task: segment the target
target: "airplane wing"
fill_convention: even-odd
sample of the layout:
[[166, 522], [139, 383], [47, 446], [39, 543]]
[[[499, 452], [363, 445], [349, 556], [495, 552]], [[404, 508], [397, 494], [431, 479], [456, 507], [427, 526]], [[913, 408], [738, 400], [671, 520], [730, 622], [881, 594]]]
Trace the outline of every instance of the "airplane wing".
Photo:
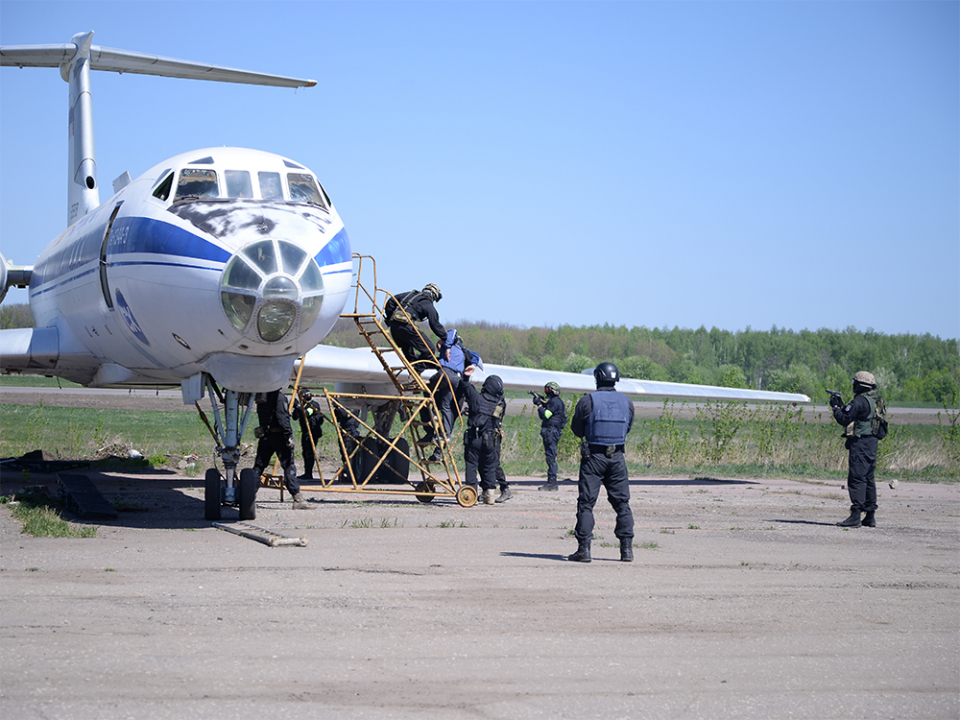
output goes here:
[[[193, 62], [100, 46], [93, 44], [90, 48], [90, 69], [126, 73], [159, 75], [169, 77], [288, 87], [311, 87], [316, 85], [316, 81], [247, 71], [221, 66]], [[75, 43], [32, 45], [16, 46], [12, 45], [0, 47], [0, 66], [37, 67], [59, 67], [73, 59], [79, 49]]]
[[[318, 345], [304, 357], [302, 378], [325, 383], [345, 383], [365, 386], [367, 392], [390, 395], [395, 391], [385, 370], [372, 351], [366, 348], [350, 349]], [[674, 398], [684, 400], [709, 400], [785, 403], [810, 403], [810, 398], [804, 394], [775, 392], [724, 387], [622, 378], [615, 387], [618, 391], [638, 399]], [[505, 389], [542, 391], [547, 382], [556, 382], [563, 393], [580, 394], [594, 391], [596, 387], [592, 373], [582, 374], [484, 363], [484, 369], [475, 371], [471, 380], [482, 383], [486, 376], [496, 374], [502, 378]], [[393, 351], [381, 351], [389, 366], [397, 366], [401, 364]]]

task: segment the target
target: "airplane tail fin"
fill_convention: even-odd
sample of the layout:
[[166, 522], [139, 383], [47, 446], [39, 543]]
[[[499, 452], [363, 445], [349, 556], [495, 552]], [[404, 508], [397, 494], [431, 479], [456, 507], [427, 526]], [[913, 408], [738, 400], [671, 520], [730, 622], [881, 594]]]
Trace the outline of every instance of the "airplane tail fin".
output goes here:
[[61, 75], [69, 84], [69, 123], [68, 140], [69, 146], [68, 213], [67, 226], [100, 205], [94, 139], [91, 92], [90, 83], [90, 55], [93, 32], [74, 35], [71, 41], [77, 48], [76, 54], [60, 66]]
[[313, 87], [317, 81], [241, 70], [220, 66], [181, 60], [92, 45], [93, 31], [75, 35], [68, 44], [49, 45], [0, 46], [0, 66], [37, 67], [59, 67], [63, 79], [69, 83], [70, 110], [69, 123], [68, 226], [99, 205], [99, 191], [94, 141], [89, 70], [99, 70], [180, 78], [288, 87]]

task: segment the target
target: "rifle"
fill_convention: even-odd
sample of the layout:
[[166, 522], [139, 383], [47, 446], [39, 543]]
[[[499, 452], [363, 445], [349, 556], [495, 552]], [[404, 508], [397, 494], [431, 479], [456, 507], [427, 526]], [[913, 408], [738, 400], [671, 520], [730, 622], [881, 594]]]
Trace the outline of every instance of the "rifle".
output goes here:
[[533, 401], [535, 406], [539, 406], [546, 403], [545, 397], [529, 389], [527, 393], [533, 396]]

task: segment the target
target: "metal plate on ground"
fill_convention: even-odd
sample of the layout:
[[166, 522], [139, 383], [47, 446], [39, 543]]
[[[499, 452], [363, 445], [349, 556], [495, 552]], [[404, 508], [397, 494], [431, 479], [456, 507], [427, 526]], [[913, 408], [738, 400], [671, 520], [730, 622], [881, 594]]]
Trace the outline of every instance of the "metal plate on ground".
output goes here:
[[213, 526], [217, 528], [273, 547], [287, 545], [304, 547], [308, 544], [308, 539], [304, 536], [297, 538], [287, 536], [244, 522], [224, 523], [214, 522]]
[[83, 475], [67, 473], [58, 473], [57, 477], [60, 487], [60, 492], [67, 509], [80, 517], [87, 518], [100, 518], [115, 519], [119, 516], [116, 508], [104, 497], [88, 477]]

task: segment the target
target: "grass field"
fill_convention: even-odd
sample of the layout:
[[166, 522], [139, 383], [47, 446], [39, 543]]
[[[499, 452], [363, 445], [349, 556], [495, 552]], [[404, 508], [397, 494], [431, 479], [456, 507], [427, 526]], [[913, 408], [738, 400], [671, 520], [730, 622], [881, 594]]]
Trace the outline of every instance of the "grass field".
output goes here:
[[[718, 406], [692, 420], [678, 418], [667, 408], [658, 419], [637, 421], [627, 441], [627, 456], [632, 476], [672, 474], [733, 477], [756, 476], [842, 478], [846, 475], [846, 455], [837, 425], [819, 422], [784, 408], [763, 406], [746, 411]], [[56, 459], [97, 459], [108, 455], [125, 456], [134, 449], [157, 467], [184, 456], [197, 456], [204, 467], [213, 465], [213, 441], [198, 415], [192, 413], [71, 408], [44, 406], [0, 405], [0, 457], [15, 457], [40, 448]], [[922, 480], [928, 482], [957, 482], [960, 453], [955, 425], [897, 425], [880, 445], [878, 473], [904, 480]], [[528, 416], [506, 417], [502, 461], [507, 474], [546, 474], [538, 422]], [[579, 459], [579, 444], [567, 428], [557, 451], [562, 476], [576, 477]], [[317, 443], [321, 455], [338, 457], [336, 439], [327, 423], [327, 434]], [[252, 433], [248, 431], [244, 441], [254, 443]]]

